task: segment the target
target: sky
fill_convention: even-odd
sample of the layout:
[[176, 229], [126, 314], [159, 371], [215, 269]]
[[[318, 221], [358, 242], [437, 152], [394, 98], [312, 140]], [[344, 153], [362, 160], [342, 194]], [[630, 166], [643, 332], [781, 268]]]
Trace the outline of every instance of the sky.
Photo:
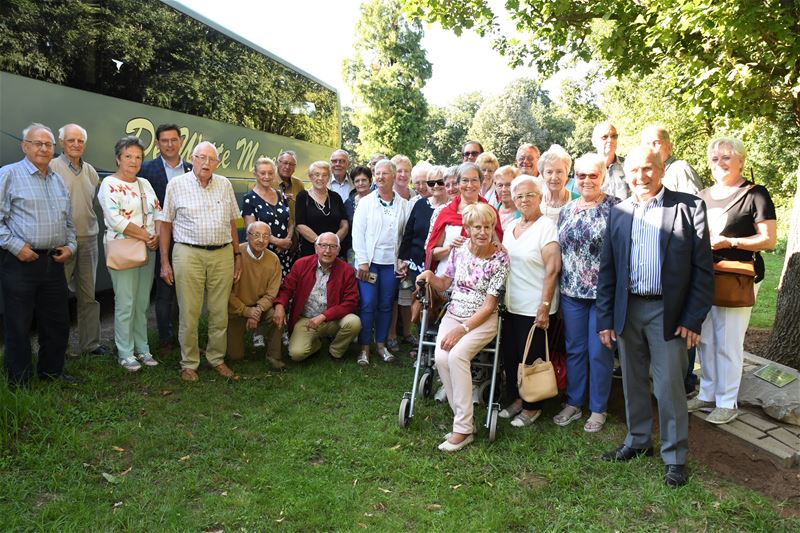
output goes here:
[[[338, 89], [343, 106], [351, 103], [351, 93], [342, 78], [342, 62], [352, 56], [352, 44], [355, 38], [355, 27], [360, 15], [361, 0], [224, 0], [178, 0], [181, 4], [255, 43], [277, 56]], [[429, 103], [445, 106], [457, 96], [468, 92], [479, 91], [486, 95], [499, 93], [505, 85], [518, 78], [535, 76], [535, 70], [528, 68], [510, 69], [502, 56], [493, 50], [488, 39], [482, 39], [470, 31], [458, 36], [437, 26], [427, 25], [423, 42], [429, 60], [433, 65], [433, 74], [423, 91]], [[471, 67], [468, 74], [465, 66]]]

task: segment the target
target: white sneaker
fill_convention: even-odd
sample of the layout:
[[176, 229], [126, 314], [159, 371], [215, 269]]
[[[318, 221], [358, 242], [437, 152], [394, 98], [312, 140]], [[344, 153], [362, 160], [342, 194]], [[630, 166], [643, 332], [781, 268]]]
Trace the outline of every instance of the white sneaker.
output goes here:
[[158, 366], [159, 363], [153, 357], [149, 352], [145, 353], [139, 354], [135, 357], [145, 366], [153, 367]]
[[253, 335], [253, 347], [256, 348], [261, 348], [265, 347], [265, 343], [264, 336], [259, 334], [255, 335]]
[[119, 363], [122, 367], [130, 372], [135, 372], [141, 369], [140, 363], [132, 356], [120, 358]]

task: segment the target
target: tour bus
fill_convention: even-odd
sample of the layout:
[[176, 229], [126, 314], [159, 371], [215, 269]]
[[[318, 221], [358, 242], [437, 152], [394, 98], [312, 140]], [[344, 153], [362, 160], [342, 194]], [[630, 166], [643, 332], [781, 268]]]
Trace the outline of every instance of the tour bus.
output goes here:
[[[0, 2], [0, 42], [4, 43], [0, 58], [0, 166], [21, 160], [20, 139], [22, 129], [32, 122], [44, 123], [54, 131], [66, 123], [78, 123], [89, 132], [84, 159], [95, 167], [102, 177], [115, 170], [114, 143], [124, 135], [136, 135], [145, 145], [145, 161], [159, 156], [153, 137], [158, 124], [175, 123], [180, 127], [183, 144], [181, 154], [187, 161], [194, 147], [204, 139], [213, 142], [221, 153], [217, 172], [232, 180], [238, 199], [253, 186], [253, 162], [262, 155], [275, 159], [282, 149], [297, 152], [297, 176], [305, 180], [307, 165], [316, 160], [326, 160], [340, 144], [340, 106], [337, 90], [246, 40], [172, 0], [79, 0], [58, 2]], [[98, 290], [111, 287], [103, 260], [98, 266]]]

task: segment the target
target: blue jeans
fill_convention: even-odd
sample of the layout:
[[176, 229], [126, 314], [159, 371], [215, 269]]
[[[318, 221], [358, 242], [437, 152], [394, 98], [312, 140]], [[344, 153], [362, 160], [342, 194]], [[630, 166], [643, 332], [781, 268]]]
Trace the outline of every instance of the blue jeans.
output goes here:
[[564, 320], [564, 327], [567, 357], [567, 404], [579, 408], [584, 404], [588, 381], [589, 399], [589, 409], [595, 413], [602, 413], [606, 411], [611, 386], [613, 366], [613, 353], [600, 342], [596, 326], [596, 300], [573, 298], [562, 294], [560, 302]]
[[360, 297], [360, 315], [362, 326], [358, 339], [360, 345], [365, 346], [371, 343], [374, 328], [375, 343], [384, 344], [388, 335], [391, 316], [392, 305], [396, 298], [399, 280], [395, 276], [394, 265], [380, 265], [372, 263], [369, 271], [377, 274], [377, 279], [374, 284], [359, 280], [358, 282]]

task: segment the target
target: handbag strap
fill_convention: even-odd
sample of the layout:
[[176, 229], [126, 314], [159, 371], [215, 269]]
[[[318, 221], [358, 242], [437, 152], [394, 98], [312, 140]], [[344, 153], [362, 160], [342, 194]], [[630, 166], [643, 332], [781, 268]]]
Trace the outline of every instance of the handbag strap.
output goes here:
[[[531, 344], [534, 333], [537, 327], [538, 326], [534, 323], [530, 329], [527, 338], [523, 354], [523, 364], [527, 364], [526, 361]], [[545, 336], [545, 352], [546, 356], [545, 361], [548, 362], [550, 361], [549, 352], [549, 345], [547, 333], [547, 329], [541, 328], [544, 332]]]
[[139, 188], [141, 204], [142, 208], [142, 228], [146, 230], [146, 224], [147, 214], [143, 189], [141, 182], [141, 178], [137, 178], [137, 183]]

